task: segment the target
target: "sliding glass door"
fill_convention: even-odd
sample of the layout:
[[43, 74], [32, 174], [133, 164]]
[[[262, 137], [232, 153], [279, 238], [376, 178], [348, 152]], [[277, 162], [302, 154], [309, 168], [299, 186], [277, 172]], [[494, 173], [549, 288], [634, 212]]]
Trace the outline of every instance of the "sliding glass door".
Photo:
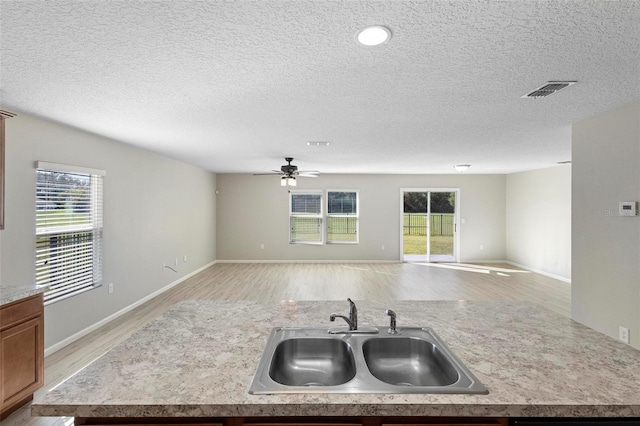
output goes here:
[[406, 262], [453, 262], [457, 261], [455, 248], [457, 227], [456, 222], [456, 210], [457, 190], [440, 190], [436, 189], [414, 190], [402, 190], [402, 259]]

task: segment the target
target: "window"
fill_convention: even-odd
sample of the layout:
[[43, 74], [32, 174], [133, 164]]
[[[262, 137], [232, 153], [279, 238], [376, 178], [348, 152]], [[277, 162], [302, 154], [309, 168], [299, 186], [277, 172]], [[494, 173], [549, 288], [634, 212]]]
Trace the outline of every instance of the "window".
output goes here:
[[327, 243], [358, 243], [358, 193], [354, 191], [327, 191]]
[[304, 192], [290, 191], [290, 243], [322, 244], [324, 240], [323, 233], [322, 192]]
[[45, 303], [52, 303], [102, 285], [102, 204], [103, 200], [102, 185], [104, 171], [41, 162], [37, 162], [36, 175], [36, 284], [50, 286], [49, 290], [44, 294]]

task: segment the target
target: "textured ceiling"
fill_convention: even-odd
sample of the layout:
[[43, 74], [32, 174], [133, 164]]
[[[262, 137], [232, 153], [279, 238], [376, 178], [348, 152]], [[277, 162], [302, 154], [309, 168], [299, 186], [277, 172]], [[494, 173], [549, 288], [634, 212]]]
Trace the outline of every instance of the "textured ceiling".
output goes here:
[[[47, 118], [171, 156], [219, 172], [261, 172], [280, 167], [284, 156], [294, 156], [300, 169], [315, 169], [325, 173], [453, 173], [453, 164], [472, 163], [469, 173], [504, 173], [545, 167], [570, 159], [571, 124], [640, 99], [640, 1], [626, 1], [316, 1], [0, 1], [0, 107]], [[355, 33], [372, 23], [388, 26], [394, 35], [386, 45], [365, 48], [355, 43]], [[549, 80], [579, 80], [577, 84], [544, 99], [519, 98]], [[330, 147], [308, 147], [306, 141], [331, 141]]]

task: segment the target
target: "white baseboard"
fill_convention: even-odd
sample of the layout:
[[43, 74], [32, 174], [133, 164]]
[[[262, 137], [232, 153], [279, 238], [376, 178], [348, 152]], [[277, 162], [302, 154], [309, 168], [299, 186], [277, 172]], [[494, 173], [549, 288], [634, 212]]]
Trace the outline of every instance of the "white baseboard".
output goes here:
[[137, 301], [132, 304], [86, 328], [59, 342], [45, 349], [44, 353], [45, 357], [57, 351], [81, 338], [102, 326], [114, 320], [128, 312], [179, 284], [191, 277], [199, 273], [218, 262], [213, 261], [198, 269], [184, 276], [162, 288]]
[[571, 284], [571, 279], [569, 278], [564, 277], [544, 271], [510, 261], [504, 261], [508, 264], [540, 274], [551, 278]]
[[282, 264], [291, 263], [314, 263], [312, 264], [325, 263], [329, 264], [332, 263], [399, 263], [402, 261], [398, 260], [316, 260], [310, 259], [308, 260], [216, 260], [216, 263], [240, 264], [247, 263], [284, 263]]

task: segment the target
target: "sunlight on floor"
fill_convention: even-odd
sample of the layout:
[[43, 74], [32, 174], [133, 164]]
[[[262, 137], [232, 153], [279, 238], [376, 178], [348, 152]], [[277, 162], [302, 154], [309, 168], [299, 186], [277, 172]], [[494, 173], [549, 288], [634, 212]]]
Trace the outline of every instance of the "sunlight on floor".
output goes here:
[[418, 265], [439, 268], [450, 269], [471, 272], [486, 274], [490, 274], [492, 271], [497, 273], [495, 275], [509, 277], [509, 275], [504, 272], [515, 273], [523, 273], [527, 274], [532, 272], [529, 271], [497, 267], [493, 267], [484, 265], [480, 265], [457, 263], [459, 264], [447, 263], [432, 263], [416, 262], [412, 264]]

